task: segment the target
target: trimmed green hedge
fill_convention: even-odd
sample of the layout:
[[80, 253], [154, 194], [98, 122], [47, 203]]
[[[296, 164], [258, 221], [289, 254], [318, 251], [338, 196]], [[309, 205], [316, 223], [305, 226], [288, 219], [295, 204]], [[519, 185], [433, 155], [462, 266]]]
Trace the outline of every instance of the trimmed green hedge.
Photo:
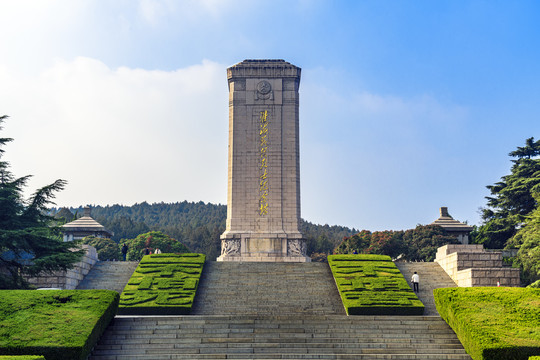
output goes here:
[[350, 315], [422, 315], [424, 311], [424, 306], [410, 287], [399, 270], [392, 261], [390, 257], [385, 255], [329, 255], [328, 260], [346, 311]]
[[184, 315], [190, 313], [205, 260], [205, 254], [184, 253], [182, 254], [157, 254], [144, 256], [126, 286], [120, 297], [119, 314], [128, 315]]
[[28, 356], [24, 355], [20, 355], [20, 356], [15, 355], [13, 356], [0, 356], [0, 360], [45, 360], [45, 357], [41, 356], [37, 356], [29, 355]]
[[3, 290], [0, 293], [0, 354], [7, 355], [43, 355], [48, 360], [70, 360], [85, 359], [116, 313], [119, 297], [117, 292], [106, 290]]
[[530, 356], [528, 360], [540, 360], [540, 356], [532, 356], [531, 358]]
[[443, 288], [434, 290], [435, 304], [440, 315], [454, 330], [466, 350], [474, 360], [526, 360], [533, 355], [540, 355], [540, 289], [501, 287], [475, 287], [473, 288]]

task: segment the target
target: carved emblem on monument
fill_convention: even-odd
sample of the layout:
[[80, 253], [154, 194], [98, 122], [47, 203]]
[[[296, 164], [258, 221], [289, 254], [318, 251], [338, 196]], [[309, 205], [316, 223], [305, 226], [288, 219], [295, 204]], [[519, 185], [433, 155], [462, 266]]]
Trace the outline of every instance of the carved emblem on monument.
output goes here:
[[264, 100], [273, 99], [273, 94], [271, 85], [268, 81], [262, 80], [264, 81], [261, 81], [257, 84], [256, 89], [255, 96], [256, 100]]
[[222, 240], [221, 249], [222, 247], [221, 255], [240, 255], [240, 240], [238, 239], [234, 239], [230, 240]]
[[287, 250], [288, 256], [305, 256], [306, 252], [306, 244], [304, 240], [296, 239], [289, 239], [287, 243]]

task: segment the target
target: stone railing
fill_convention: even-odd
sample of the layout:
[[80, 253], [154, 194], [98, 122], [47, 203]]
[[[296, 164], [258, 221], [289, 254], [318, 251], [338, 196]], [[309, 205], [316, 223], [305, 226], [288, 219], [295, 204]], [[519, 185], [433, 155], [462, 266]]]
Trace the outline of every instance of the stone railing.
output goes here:
[[458, 286], [463, 287], [488, 286], [520, 286], [520, 278], [519, 269], [503, 267], [502, 258], [502, 252], [492, 251], [485, 251], [482, 245], [460, 245], [453, 244], [446, 245], [438, 249], [435, 261], [439, 264]]
[[72, 269], [64, 271], [58, 271], [51, 274], [42, 275], [37, 277], [27, 278], [27, 281], [38, 288], [57, 288], [67, 290], [75, 289], [88, 273], [93, 266], [98, 260], [98, 256], [95, 248], [88, 245], [83, 245], [81, 246], [87, 250], [85, 255], [81, 261], [75, 264], [75, 265]]

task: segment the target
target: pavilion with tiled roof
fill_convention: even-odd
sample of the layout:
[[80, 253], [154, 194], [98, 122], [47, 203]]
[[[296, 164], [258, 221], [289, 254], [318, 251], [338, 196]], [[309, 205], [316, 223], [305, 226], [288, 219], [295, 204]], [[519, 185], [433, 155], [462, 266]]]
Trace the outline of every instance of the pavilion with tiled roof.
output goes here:
[[445, 229], [450, 235], [456, 236], [461, 243], [465, 245], [469, 244], [469, 235], [473, 228], [473, 227], [453, 219], [453, 217], [449, 215], [447, 207], [440, 207], [440, 216], [438, 219], [431, 223], [431, 225], [438, 225]]
[[70, 241], [84, 238], [88, 236], [94, 236], [100, 238], [111, 238], [113, 234], [109, 231], [102, 225], [96, 221], [91, 217], [91, 211], [90, 207], [84, 208], [84, 213], [83, 217], [71, 222], [66, 224], [61, 227], [64, 234], [63, 239], [65, 241]]

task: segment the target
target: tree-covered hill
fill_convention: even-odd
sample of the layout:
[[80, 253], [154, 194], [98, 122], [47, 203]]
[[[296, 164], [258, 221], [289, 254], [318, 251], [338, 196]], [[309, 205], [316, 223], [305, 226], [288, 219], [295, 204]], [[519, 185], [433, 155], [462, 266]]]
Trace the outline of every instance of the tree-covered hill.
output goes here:
[[[160, 231], [178, 240], [184, 244], [192, 251], [206, 254], [211, 261], [220, 255], [220, 235], [224, 232], [227, 209], [225, 205], [200, 202], [190, 202], [184, 201], [175, 203], [156, 203], [150, 204], [146, 202], [135, 204], [131, 206], [120, 205], [92, 206], [92, 217], [114, 233], [113, 240], [119, 242], [123, 239], [132, 239], [143, 233], [150, 231]], [[302, 220], [301, 230], [308, 242], [308, 253], [331, 253], [344, 237], [351, 236], [359, 231], [342, 226], [319, 225]], [[73, 220], [69, 214], [80, 216], [83, 212], [83, 207], [66, 209], [54, 209], [58, 216], [67, 221]]]

